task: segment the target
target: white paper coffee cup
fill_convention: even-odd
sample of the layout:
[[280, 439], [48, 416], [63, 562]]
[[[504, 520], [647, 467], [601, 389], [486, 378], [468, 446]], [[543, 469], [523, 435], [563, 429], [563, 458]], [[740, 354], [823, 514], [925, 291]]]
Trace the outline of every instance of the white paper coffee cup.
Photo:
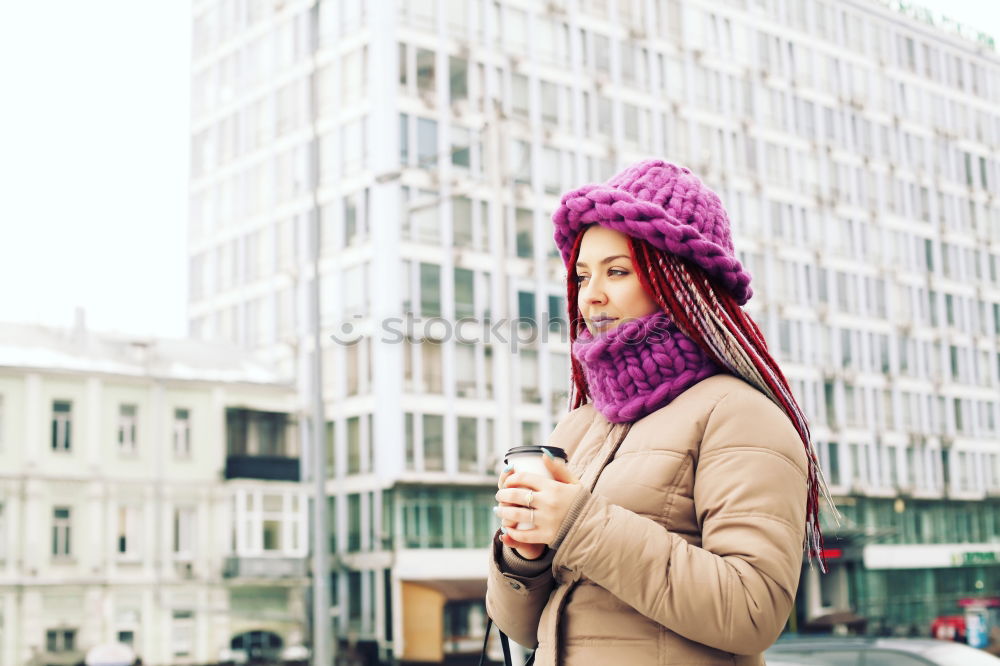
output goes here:
[[[543, 458], [545, 454], [542, 446], [531, 445], [515, 447], [509, 450], [504, 457], [504, 463], [518, 472], [526, 472], [543, 476], [551, 479], [552, 476], [545, 464]], [[547, 446], [545, 447], [554, 457], [568, 460], [568, 456], [562, 448]], [[516, 525], [516, 530], [533, 529], [534, 524], [521, 522]]]

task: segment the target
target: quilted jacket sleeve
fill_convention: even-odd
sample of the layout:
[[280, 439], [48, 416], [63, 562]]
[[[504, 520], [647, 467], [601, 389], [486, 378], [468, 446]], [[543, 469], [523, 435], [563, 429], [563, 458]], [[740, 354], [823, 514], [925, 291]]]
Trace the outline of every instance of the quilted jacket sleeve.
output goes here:
[[554, 586], [554, 578], [550, 568], [546, 568], [539, 574], [532, 576], [519, 575], [501, 570], [503, 559], [503, 546], [495, 536], [493, 543], [492, 554], [487, 582], [486, 608], [488, 614], [502, 631], [519, 644], [532, 649], [537, 645], [537, 628], [542, 613]]
[[702, 547], [694, 546], [654, 521], [608, 502], [603, 497], [581, 488], [580, 508], [556, 552], [553, 567], [587, 577], [654, 621], [691, 640], [735, 654], [756, 654], [770, 646], [780, 633], [791, 610], [801, 568], [806, 496], [806, 457], [803, 446], [786, 415], [757, 391], [739, 391], [722, 396], [709, 415], [697, 462], [694, 502], [702, 533]]
[[[502, 631], [519, 644], [531, 648], [537, 646], [537, 627], [543, 610], [554, 587], [555, 582], [550, 566], [553, 556], [551, 551], [538, 561], [539, 566], [544, 560], [544, 569], [537, 571], [536, 563], [517, 563], [518, 558], [510, 549], [502, 545], [495, 535], [493, 542], [487, 580], [486, 608], [488, 614]], [[588, 405], [568, 413], [549, 436], [549, 444], [564, 448], [571, 457], [573, 450], [593, 420], [593, 408]]]

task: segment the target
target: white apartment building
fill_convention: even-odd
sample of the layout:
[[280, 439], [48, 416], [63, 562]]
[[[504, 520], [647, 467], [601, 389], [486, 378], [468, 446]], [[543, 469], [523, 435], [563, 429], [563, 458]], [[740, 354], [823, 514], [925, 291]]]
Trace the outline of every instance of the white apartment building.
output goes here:
[[[736, 246], [756, 281], [750, 311], [764, 328], [810, 418], [822, 460], [847, 521], [828, 529], [832, 574], [821, 578], [807, 567], [793, 624], [800, 625], [832, 610], [851, 608], [877, 622], [920, 629], [963, 596], [1000, 590], [1000, 511], [1000, 346], [1000, 165], [1000, 61], [987, 37], [971, 38], [875, 0], [793, 2], [785, 0], [425, 0], [370, 2], [195, 0], [193, 14], [190, 329], [194, 337], [225, 340], [267, 353], [282, 369], [295, 373], [306, 342], [312, 225], [318, 226], [325, 401], [330, 432], [334, 615], [337, 634], [383, 658], [440, 660], [467, 649], [481, 632], [481, 605], [496, 461], [509, 446], [541, 439], [565, 410], [569, 349], [560, 332], [564, 309], [563, 271], [552, 244], [549, 217], [562, 191], [607, 177], [633, 160], [658, 155], [689, 166], [719, 192], [733, 220]], [[449, 335], [449, 326], [465, 318], [490, 325], [520, 317], [523, 343]], [[399, 332], [406, 317], [442, 320]]]
[[261, 655], [294, 657], [303, 650], [307, 621], [303, 592], [306, 583], [307, 507], [298, 476], [297, 395], [292, 385], [230, 345], [95, 334], [79, 327], [73, 331], [6, 323], [0, 326], [0, 665], [80, 664], [89, 648], [116, 641], [130, 645], [145, 664], [202, 664]]

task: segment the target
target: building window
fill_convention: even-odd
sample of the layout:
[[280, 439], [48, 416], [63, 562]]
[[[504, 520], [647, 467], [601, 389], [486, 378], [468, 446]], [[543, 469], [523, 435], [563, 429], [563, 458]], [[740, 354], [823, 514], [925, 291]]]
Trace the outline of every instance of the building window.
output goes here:
[[828, 449], [826, 470], [825, 470], [828, 482], [832, 485], [840, 485], [841, 481], [840, 462], [840, 447], [838, 442], [829, 442], [827, 445]]
[[862, 443], [852, 443], [847, 445], [850, 453], [852, 474], [852, 481], [855, 486], [868, 486], [870, 479], [868, 465], [868, 459], [867, 446]]
[[343, 273], [343, 315], [346, 317], [366, 314], [369, 306], [368, 289], [368, 274], [369, 264], [363, 263], [346, 268]]
[[468, 99], [468, 60], [464, 58], [459, 58], [452, 56], [449, 59], [449, 70], [450, 92], [451, 102]]
[[191, 430], [190, 410], [178, 408], [174, 410], [173, 437], [173, 450], [176, 458], [190, 458], [191, 452], [191, 444], [190, 440]]
[[452, 202], [453, 238], [453, 244], [457, 247], [472, 247], [474, 239], [473, 226], [472, 200], [466, 197], [453, 197]]
[[362, 470], [362, 454], [360, 417], [355, 416], [347, 419], [347, 447], [348, 457], [347, 474], [359, 474]]
[[558, 413], [563, 412], [568, 403], [571, 369], [570, 358], [568, 354], [550, 352], [549, 361], [549, 379], [551, 408]]
[[172, 622], [171, 641], [172, 653], [174, 657], [190, 657], [193, 652], [195, 640], [195, 623], [194, 612], [189, 610], [174, 610], [172, 614]]
[[457, 342], [454, 347], [455, 351], [455, 388], [457, 397], [477, 397], [476, 349], [475, 345]]
[[417, 85], [419, 92], [433, 97], [435, 90], [435, 52], [424, 49], [417, 49], [416, 54], [416, 63]]
[[282, 554], [291, 557], [301, 556], [304, 552], [303, 540], [305, 504], [298, 493], [265, 493], [257, 491], [238, 491], [234, 497], [235, 553], [239, 556], [255, 556], [263, 553]]
[[362, 605], [363, 601], [362, 578], [362, 572], [358, 571], [349, 571], [347, 575], [348, 589], [348, 610], [349, 626], [352, 631], [358, 631], [361, 629], [363, 612]]
[[136, 450], [137, 406], [130, 404], [122, 404], [119, 408], [118, 439], [119, 453], [134, 454]]
[[495, 530], [496, 521], [492, 518], [493, 492], [477, 490], [436, 488], [432, 490], [411, 490], [402, 492], [397, 498], [402, 515], [402, 538], [406, 548], [455, 548], [484, 547], [489, 544]]
[[52, 451], [71, 451], [72, 413], [72, 403], [69, 401], [53, 401], [51, 444]]
[[[483, 346], [484, 360], [483, 369], [484, 393], [483, 397], [488, 399], [493, 397], [493, 347], [487, 344]], [[1000, 361], [1000, 354], [998, 354], [998, 361]]]
[[133, 506], [120, 506], [118, 511], [116, 539], [116, 547], [119, 559], [138, 559], [139, 555], [140, 531], [140, 508]]
[[409, 219], [410, 235], [414, 241], [426, 244], [440, 244], [440, 200], [436, 191], [430, 190], [420, 190], [407, 202], [404, 210]]
[[274, 412], [262, 412], [236, 408], [226, 408], [227, 456], [261, 456], [294, 457], [298, 455], [294, 426], [287, 414]]
[[539, 389], [538, 364], [538, 352], [533, 350], [521, 350], [519, 354], [520, 361], [519, 366], [519, 374], [521, 393], [521, 401], [527, 403], [537, 403], [541, 401]]
[[548, 81], [541, 81], [540, 87], [541, 109], [541, 115], [543, 123], [553, 125], [558, 122], [558, 95], [559, 89], [556, 84]]
[[283, 503], [284, 497], [280, 495], [265, 494], [263, 498], [262, 533], [262, 545], [265, 552], [283, 551]]
[[57, 558], [62, 557], [68, 557], [72, 554], [71, 547], [71, 509], [68, 507], [54, 507], [53, 512], [52, 535], [52, 555]]
[[[341, 139], [341, 164], [342, 172], [349, 173], [364, 168], [367, 164], [367, 145], [366, 138], [367, 116], [361, 118], [343, 125], [340, 129]], [[283, 164], [278, 159], [276, 168], [280, 170]], [[302, 190], [297, 188], [296, 193]]]
[[451, 127], [451, 161], [454, 166], [469, 169], [471, 166], [471, 155], [472, 133], [470, 129], [459, 127]]
[[458, 438], [459, 460], [459, 471], [475, 473], [479, 471], [477, 436], [477, 419], [473, 417], [458, 417]]
[[399, 119], [400, 164], [405, 166], [409, 164], [409, 117], [405, 114], [400, 114]]
[[336, 426], [334, 421], [329, 421], [326, 423], [325, 436], [325, 473], [327, 479], [336, 476], [336, 450], [335, 441]]
[[510, 166], [513, 172], [515, 183], [527, 185], [531, 185], [531, 174], [532, 170], [531, 159], [531, 144], [525, 141], [515, 140], [511, 143], [511, 162]]
[[195, 550], [196, 518], [196, 509], [192, 507], [180, 507], [174, 509], [173, 524], [173, 552], [176, 560], [188, 561], [193, 559]]
[[[358, 243], [362, 240], [362, 235], [358, 233], [358, 205], [354, 194], [343, 197], [343, 220], [344, 246], [347, 247]], [[350, 278], [357, 278], [354, 274]]]
[[423, 415], [424, 462], [424, 470], [429, 471], [444, 471], [444, 450], [443, 415]]
[[516, 236], [516, 253], [519, 258], [533, 258], [533, 214], [530, 209], [518, 208], [515, 214]]
[[548, 325], [550, 330], [559, 331], [563, 330], [566, 326], [568, 315], [564, 297], [555, 295], [548, 295]]
[[356, 493], [348, 495], [348, 552], [356, 552], [361, 550], [361, 530], [362, 520], [361, 513], [362, 509], [361, 504], [361, 495]]
[[420, 344], [423, 380], [423, 392], [439, 394], [443, 392], [442, 345], [426, 338]]
[[540, 425], [538, 422], [524, 421], [521, 424], [522, 443], [521, 441], [521, 446], [533, 446], [541, 444], [540, 431]]
[[420, 281], [421, 315], [425, 317], [432, 317], [441, 316], [440, 278], [441, 268], [438, 264], [420, 263]]
[[414, 441], [415, 441], [414, 422], [414, 414], [407, 411], [404, 415], [405, 458], [406, 462], [405, 468], [408, 470], [416, 470], [416, 461]]
[[344, 373], [346, 381], [346, 394], [349, 396], [356, 395], [360, 392], [362, 343], [357, 342], [344, 346], [344, 353], [345, 358], [344, 369]]
[[532, 292], [519, 291], [517, 295], [518, 297], [518, 316], [521, 323], [532, 327], [536, 325], [535, 294]]
[[417, 149], [418, 167], [425, 168], [437, 165], [437, 122], [433, 120], [422, 118], [417, 118]]
[[473, 271], [462, 268], [454, 268], [455, 319], [471, 317], [475, 316], [475, 302], [474, 275]]
[[76, 650], [76, 629], [50, 629], [46, 631], [46, 650], [51, 653], [66, 652], [70, 652]]

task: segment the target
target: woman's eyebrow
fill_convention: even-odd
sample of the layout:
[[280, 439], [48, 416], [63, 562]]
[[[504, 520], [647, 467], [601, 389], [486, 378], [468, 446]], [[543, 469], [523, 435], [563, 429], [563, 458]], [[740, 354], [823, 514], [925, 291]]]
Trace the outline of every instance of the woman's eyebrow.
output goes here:
[[[617, 259], [622, 258], [630, 259], [629, 255], [620, 254], [620, 255], [611, 256], [604, 259], [600, 262], [600, 266], [601, 265], [607, 264]], [[581, 267], [585, 267], [588, 265], [584, 262], [578, 260], [576, 266]]]

